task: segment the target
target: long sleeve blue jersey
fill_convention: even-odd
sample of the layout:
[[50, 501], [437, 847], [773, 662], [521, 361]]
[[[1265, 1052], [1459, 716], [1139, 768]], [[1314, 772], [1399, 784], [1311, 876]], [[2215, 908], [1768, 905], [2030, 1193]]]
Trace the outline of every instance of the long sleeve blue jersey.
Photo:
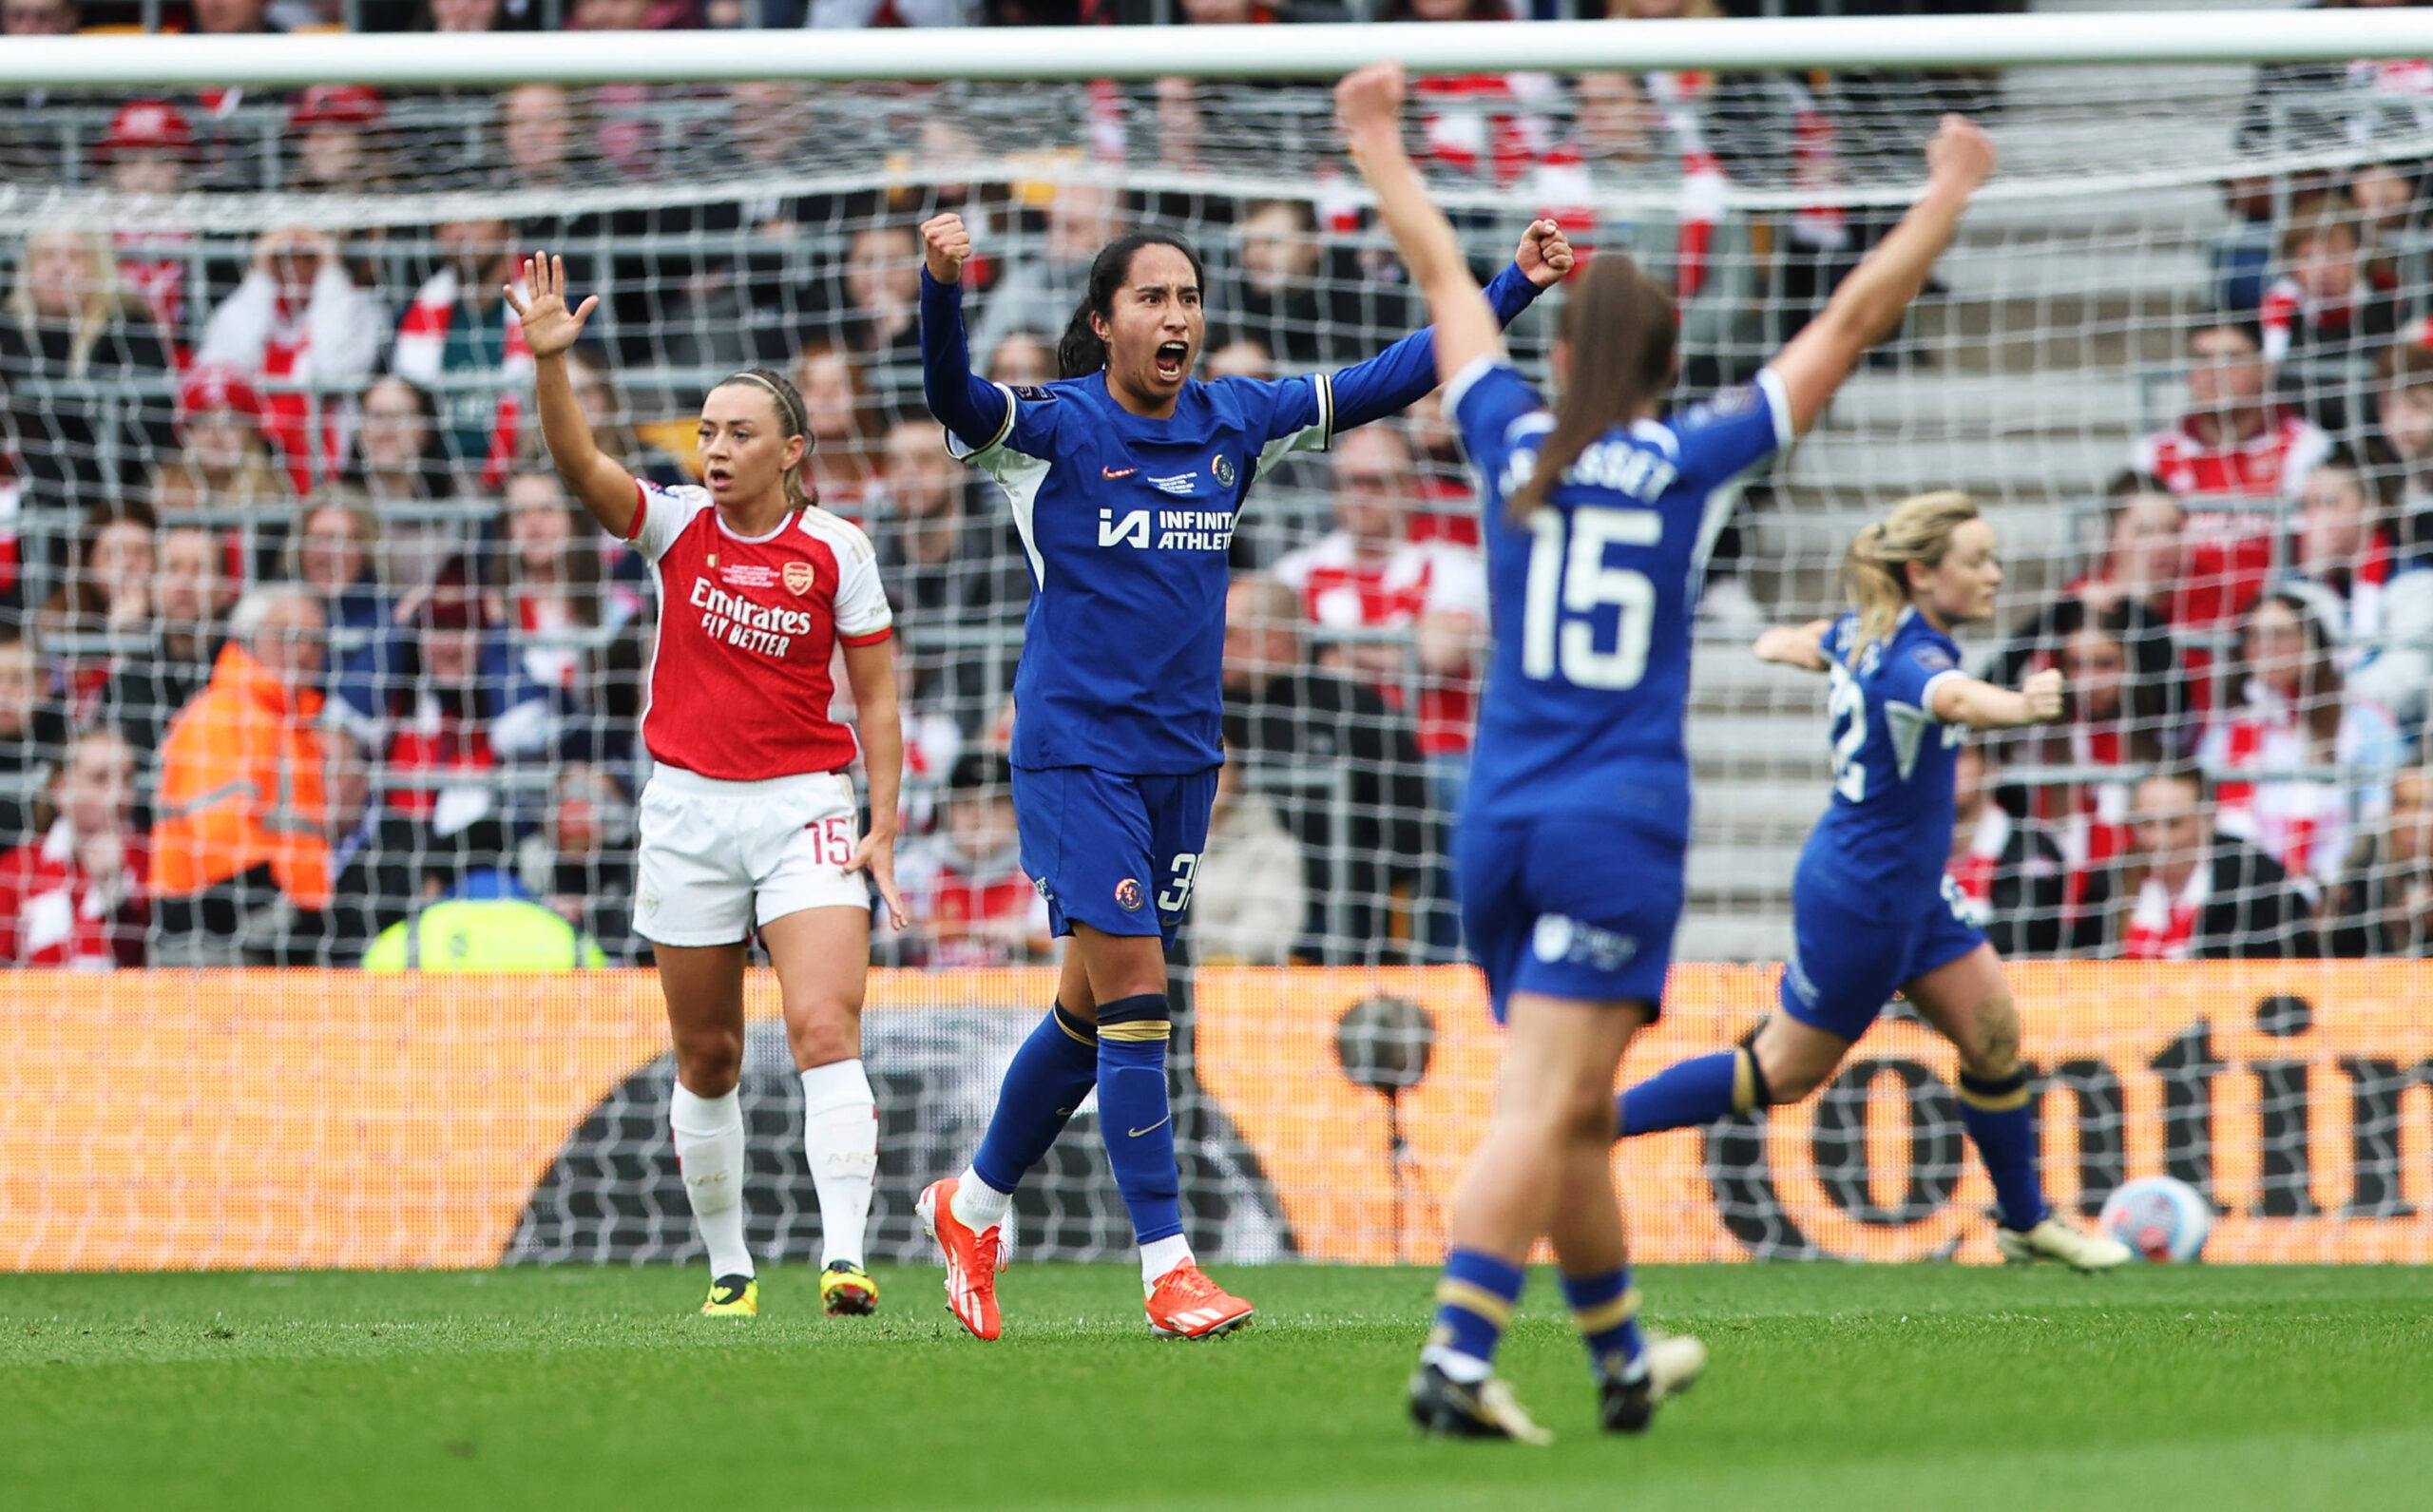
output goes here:
[[[1006, 489], [1035, 583], [1015, 684], [1014, 765], [1028, 768], [1084, 766], [1131, 775], [1179, 775], [1220, 763], [1221, 669], [1228, 551], [1238, 514], [1258, 473], [1288, 451], [1327, 450], [1336, 432], [1404, 410], [1437, 386], [1433, 331], [1408, 335], [1372, 358], [1333, 373], [1266, 381], [1238, 378], [1186, 382], [1171, 418], [1146, 419], [1125, 410], [1110, 395], [1103, 373], [1021, 390], [987, 382], [971, 373], [959, 287], [922, 276], [921, 330], [927, 404], [948, 431], [950, 450], [987, 471]], [[1486, 290], [1500, 319], [1509, 323], [1540, 292], [1514, 264]]]

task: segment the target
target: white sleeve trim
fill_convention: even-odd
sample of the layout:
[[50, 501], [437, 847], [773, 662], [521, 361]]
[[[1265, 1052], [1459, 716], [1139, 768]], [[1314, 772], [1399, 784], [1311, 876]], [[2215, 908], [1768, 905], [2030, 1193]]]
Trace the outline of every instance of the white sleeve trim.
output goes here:
[[1922, 687], [1920, 704], [1921, 712], [1929, 722], [1937, 724], [1946, 724], [1936, 712], [1934, 701], [1935, 691], [1943, 681], [1955, 678], [1964, 678], [1968, 676], [1963, 669], [1955, 667], [1945, 669], [1931, 676]]
[[1796, 440], [1787, 386], [1779, 373], [1770, 366], [1761, 368], [1754, 380], [1755, 386], [1765, 397], [1772, 414], [1777, 452], [1788, 450]]
[[1002, 383], [992, 383], [992, 387], [1005, 396], [1006, 406], [1004, 418], [996, 432], [986, 445], [966, 449], [949, 427], [945, 429], [945, 447], [949, 456], [959, 461], [969, 461], [996, 449], [1006, 441], [1015, 424], [1019, 401], [1010, 387]]
[[1510, 363], [1502, 353], [1490, 353], [1479, 355], [1464, 366], [1445, 386], [1443, 405], [1448, 418], [1454, 417], [1463, 399], [1474, 385], [1488, 373], [1498, 368], [1510, 368]]

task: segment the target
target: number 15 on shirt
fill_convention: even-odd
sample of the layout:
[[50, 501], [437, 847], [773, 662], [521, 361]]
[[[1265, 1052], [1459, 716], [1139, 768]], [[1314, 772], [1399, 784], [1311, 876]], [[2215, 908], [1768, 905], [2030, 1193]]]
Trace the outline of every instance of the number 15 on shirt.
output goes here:
[[[1662, 538], [1664, 518], [1655, 509], [1582, 506], [1568, 511], [1541, 507], [1528, 519], [1533, 538], [1525, 583], [1523, 668], [1525, 676], [1542, 681], [1557, 677], [1577, 687], [1619, 691], [1637, 686], [1645, 674], [1658, 593], [1646, 573], [1606, 564], [1608, 545], [1655, 546]], [[1607, 607], [1616, 611], [1612, 648], [1599, 649], [1599, 621]]]

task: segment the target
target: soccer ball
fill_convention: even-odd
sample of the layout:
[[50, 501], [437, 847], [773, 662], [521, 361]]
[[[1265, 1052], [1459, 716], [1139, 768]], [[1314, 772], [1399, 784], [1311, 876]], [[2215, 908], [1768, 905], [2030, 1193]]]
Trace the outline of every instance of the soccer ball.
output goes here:
[[2191, 1185], [2172, 1177], [2144, 1177], [2125, 1183], [2111, 1194], [2102, 1206], [2098, 1220], [2101, 1232], [2125, 1244], [2146, 1261], [2160, 1263], [2191, 1263], [2199, 1259], [2213, 1222], [2213, 1213], [2205, 1200]]

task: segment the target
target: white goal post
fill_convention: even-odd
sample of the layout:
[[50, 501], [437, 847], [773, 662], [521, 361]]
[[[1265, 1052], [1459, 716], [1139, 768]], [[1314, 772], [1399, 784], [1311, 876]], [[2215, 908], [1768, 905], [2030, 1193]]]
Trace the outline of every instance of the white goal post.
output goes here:
[[871, 79], [987, 80], [1151, 79], [1181, 71], [1206, 78], [1328, 78], [1377, 60], [1398, 59], [1419, 73], [1542, 68], [1882, 68], [2333, 61], [2363, 57], [2433, 56], [2433, 12], [2377, 10], [1680, 21], [1647, 27], [1596, 22], [1192, 28], [1188, 56], [1178, 55], [1172, 31], [1153, 28], [972, 29], [770, 31], [754, 33], [748, 48], [724, 32], [574, 33], [551, 36], [546, 48], [494, 35], [420, 34], [255, 38], [199, 36], [13, 39], [0, 53], [0, 86], [61, 87], [260, 86], [298, 88], [335, 81], [390, 86]]

